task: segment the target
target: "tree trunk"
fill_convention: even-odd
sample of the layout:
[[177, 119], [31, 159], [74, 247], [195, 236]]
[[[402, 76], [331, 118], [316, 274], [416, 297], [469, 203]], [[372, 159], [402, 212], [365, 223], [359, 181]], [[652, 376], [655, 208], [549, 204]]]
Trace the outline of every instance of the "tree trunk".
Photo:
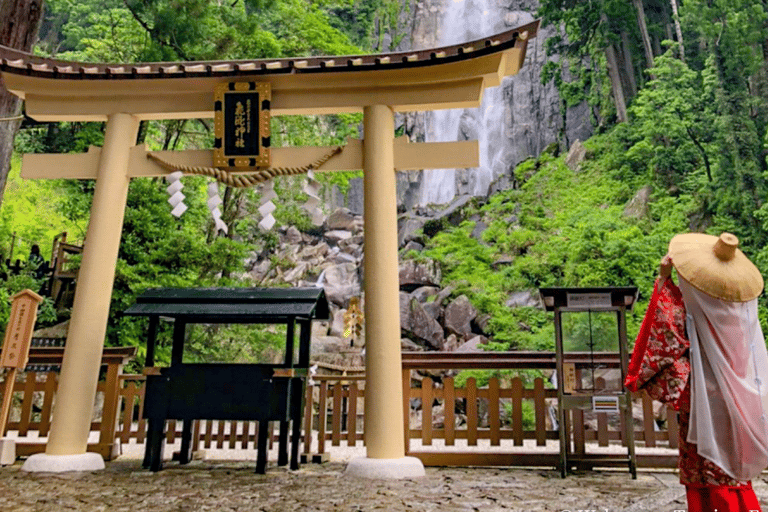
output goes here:
[[[626, 122], [628, 119], [626, 107], [626, 102], [620, 74], [617, 55], [612, 43], [608, 40], [606, 43], [605, 52], [607, 61], [609, 77], [610, 78], [618, 122]], [[607, 27], [610, 27], [606, 13], [601, 13], [601, 23]]]
[[622, 50], [621, 52], [623, 57], [624, 73], [626, 80], [626, 84], [632, 97], [637, 96], [637, 84], [634, 65], [632, 59], [632, 48], [629, 42], [629, 38], [626, 31], [621, 31], [622, 46]]
[[[43, 0], [0, 0], [0, 44], [17, 50], [30, 51], [36, 40], [43, 11]], [[19, 98], [8, 92], [0, 77], [0, 204], [1, 204], [9, 170], [14, 138], [20, 124], [21, 102]]]
[[654, 67], [654, 56], [651, 44], [651, 42], [647, 27], [643, 1], [641, 0], [632, 0], [637, 11], [638, 24], [640, 29], [648, 68]]
[[685, 55], [684, 44], [678, 11], [677, 0], [670, 0], [672, 8], [673, 13], [673, 17], [677, 38], [679, 45], [679, 54], [681, 62], [685, 62]]
[[611, 82], [618, 122], [625, 122], [628, 120], [625, 97], [618, 68], [617, 56], [613, 45], [610, 44], [605, 47], [609, 75]]

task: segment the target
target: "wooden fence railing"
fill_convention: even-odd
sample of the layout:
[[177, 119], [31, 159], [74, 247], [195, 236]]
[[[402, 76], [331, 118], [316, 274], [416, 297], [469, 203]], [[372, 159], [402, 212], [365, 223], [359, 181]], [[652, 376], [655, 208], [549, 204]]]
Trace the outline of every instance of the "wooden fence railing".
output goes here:
[[[498, 465], [553, 466], [558, 464], [558, 446], [548, 454], [536, 449], [492, 450], [458, 450], [447, 448], [456, 445], [456, 439], [466, 440], [467, 447], [479, 447], [478, 439], [486, 439], [490, 447], [501, 446], [503, 440], [512, 440], [512, 447], [525, 447], [524, 440], [535, 440], [535, 447], [547, 446], [547, 440], [558, 440], [558, 430], [546, 426], [547, 407], [556, 407], [557, 393], [555, 389], [546, 389], [543, 378], [534, 378], [533, 387], [525, 387], [520, 377], [502, 379], [490, 377], [486, 386], [478, 387], [476, 378], [468, 378], [464, 387], [456, 388], [452, 377], [444, 378], [439, 385], [430, 377], [415, 377], [416, 371], [483, 369], [488, 370], [555, 370], [555, 353], [539, 352], [486, 352], [482, 353], [403, 353], [403, 388], [405, 397], [421, 399], [421, 428], [411, 428], [409, 414], [404, 414], [406, 440], [420, 439], [422, 450], [409, 450], [409, 455], [419, 457], [425, 465], [445, 466]], [[613, 429], [607, 413], [596, 413], [596, 430], [586, 428], [585, 411], [572, 409], [566, 423], [571, 453], [584, 455], [590, 442], [600, 448], [619, 443], [626, 445], [623, 435], [623, 416], [619, 415], [619, 420]], [[677, 414], [671, 409], [665, 409], [666, 430], [659, 430], [655, 421], [653, 400], [643, 392], [633, 394], [633, 400], [642, 403], [643, 418], [641, 427], [634, 429], [635, 442], [647, 447], [667, 446], [677, 448]], [[567, 354], [566, 361], [575, 364], [577, 374], [594, 363], [605, 369], [619, 368], [619, 355], [613, 353], [603, 354]], [[638, 454], [638, 467], [675, 467], [678, 458], [675, 454], [663, 455]], [[423, 405], [436, 402], [443, 414], [443, 427], [434, 428], [433, 408]], [[533, 413], [533, 425], [525, 425], [523, 412], [525, 402]], [[431, 446], [434, 439], [443, 439], [446, 449], [424, 450], [424, 446]], [[480, 426], [479, 404], [487, 411], [487, 425]], [[457, 403], [464, 412], [463, 425], [456, 426]], [[501, 409], [509, 410], [511, 414], [502, 421]], [[405, 400], [404, 413], [408, 413], [409, 400]]]
[[[31, 438], [30, 432], [36, 432], [38, 438], [47, 436], [50, 428], [52, 408], [58, 385], [58, 371], [51, 370], [61, 368], [64, 347], [31, 347], [27, 368], [49, 368], [49, 371], [27, 371], [20, 375], [14, 382], [4, 381], [1, 387], [3, 394], [8, 393], [12, 383], [12, 392], [16, 395], [15, 406], [12, 411], [5, 431], [16, 431], [20, 439], [16, 446], [17, 455], [26, 456], [45, 451], [45, 442]], [[105, 348], [102, 356], [103, 376], [97, 386], [97, 400], [103, 403], [101, 418], [91, 423], [91, 430], [99, 432], [98, 442], [88, 444], [88, 451], [98, 453], [108, 460], [115, 456], [115, 435], [119, 402], [120, 398], [119, 379], [123, 366], [135, 356], [136, 347], [119, 347], [117, 348]]]
[[[518, 377], [507, 378], [491, 377], [483, 387], [472, 377], [463, 386], [458, 388], [453, 377], [436, 379], [418, 374], [431, 371], [473, 369], [500, 370], [555, 369], [555, 354], [515, 352], [466, 354], [448, 353], [403, 353], [404, 427], [409, 455], [418, 457], [427, 465], [499, 465], [556, 466], [558, 462], [557, 443], [558, 431], [546, 421], [548, 407], [556, 406], [556, 389], [547, 389], [543, 379], [537, 377], [529, 387]], [[315, 376], [308, 389], [303, 422], [303, 458], [318, 461], [326, 459], [335, 446], [362, 446], [364, 439], [363, 407], [365, 396], [364, 375], [349, 376]], [[103, 436], [93, 449], [108, 457], [106, 446], [112, 447], [115, 438], [124, 444], [145, 442], [147, 424], [142, 418], [145, 376], [124, 375], [108, 370], [106, 380], [99, 385], [105, 394], [104, 415], [117, 418], [109, 437], [110, 422], [95, 421], [91, 426]], [[21, 403], [21, 420], [10, 424], [21, 436], [37, 429], [40, 436], [46, 435], [50, 424], [51, 393], [55, 391], [55, 372], [49, 372], [44, 381], [30, 371], [24, 380], [16, 382], [15, 391], [24, 393]], [[194, 425], [192, 446], [196, 448], [255, 449], [258, 427], [257, 422], [201, 420]], [[611, 422], [608, 413], [598, 413], [592, 423], [596, 428], [588, 428], [584, 411], [571, 411], [567, 426], [572, 452], [577, 454], [589, 449], [622, 444], [622, 424]], [[666, 410], [666, 428], [659, 430], [655, 422], [653, 401], [645, 393], [633, 395], [642, 405], [642, 424], [635, 426], [634, 437], [640, 447], [677, 447], [677, 424], [675, 411]], [[639, 467], [675, 467], [676, 455], [641, 454], [637, 457]], [[181, 422], [168, 421], [166, 440], [172, 443], [181, 436]], [[32, 416], [30, 393], [44, 392], [42, 411]], [[618, 355], [607, 354], [596, 359], [603, 367], [618, 367]], [[573, 356], [569, 359], [579, 369], [587, 364], [588, 358]], [[422, 406], [412, 412], [411, 399], [420, 399]], [[106, 404], [110, 396], [116, 397], [114, 405]], [[116, 382], [114, 395], [106, 392]], [[269, 440], [278, 439], [274, 431]], [[439, 448], [430, 449], [439, 440]], [[421, 441], [412, 448], [413, 440]]]

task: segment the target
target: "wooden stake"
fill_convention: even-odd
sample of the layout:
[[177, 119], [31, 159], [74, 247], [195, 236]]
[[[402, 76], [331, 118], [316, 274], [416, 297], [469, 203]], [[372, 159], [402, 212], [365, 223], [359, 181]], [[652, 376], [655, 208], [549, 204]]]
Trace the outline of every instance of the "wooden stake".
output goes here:
[[16, 368], [10, 368], [6, 376], [4, 389], [3, 393], [2, 404], [0, 408], [0, 437], [4, 437], [6, 433], [7, 423], [11, 406], [14, 386], [18, 369]]

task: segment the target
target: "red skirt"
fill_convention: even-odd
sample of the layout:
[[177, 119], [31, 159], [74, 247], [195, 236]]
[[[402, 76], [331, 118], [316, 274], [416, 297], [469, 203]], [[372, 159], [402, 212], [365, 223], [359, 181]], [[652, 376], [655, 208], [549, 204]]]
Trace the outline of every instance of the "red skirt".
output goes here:
[[760, 512], [761, 510], [758, 500], [751, 485], [727, 486], [686, 485], [688, 512]]

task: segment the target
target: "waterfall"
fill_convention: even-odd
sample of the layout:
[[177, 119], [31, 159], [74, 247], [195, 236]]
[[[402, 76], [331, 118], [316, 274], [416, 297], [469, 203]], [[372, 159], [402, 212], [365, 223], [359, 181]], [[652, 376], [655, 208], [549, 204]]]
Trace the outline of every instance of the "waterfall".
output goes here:
[[[430, 142], [445, 142], [461, 140], [478, 140], [481, 167], [470, 169], [436, 169], [423, 171], [419, 196], [419, 205], [449, 203], [457, 194], [486, 195], [492, 182], [509, 171], [516, 163], [507, 150], [507, 128], [511, 123], [511, 115], [505, 91], [511, 91], [511, 77], [506, 77], [502, 85], [484, 90], [482, 105], [478, 108], [438, 110], [426, 113], [426, 140]], [[444, 0], [443, 17], [440, 23], [440, 35], [437, 46], [446, 46], [483, 38], [512, 28], [509, 22], [519, 25], [533, 19], [528, 13], [511, 12], [498, 5], [495, 0]]]

